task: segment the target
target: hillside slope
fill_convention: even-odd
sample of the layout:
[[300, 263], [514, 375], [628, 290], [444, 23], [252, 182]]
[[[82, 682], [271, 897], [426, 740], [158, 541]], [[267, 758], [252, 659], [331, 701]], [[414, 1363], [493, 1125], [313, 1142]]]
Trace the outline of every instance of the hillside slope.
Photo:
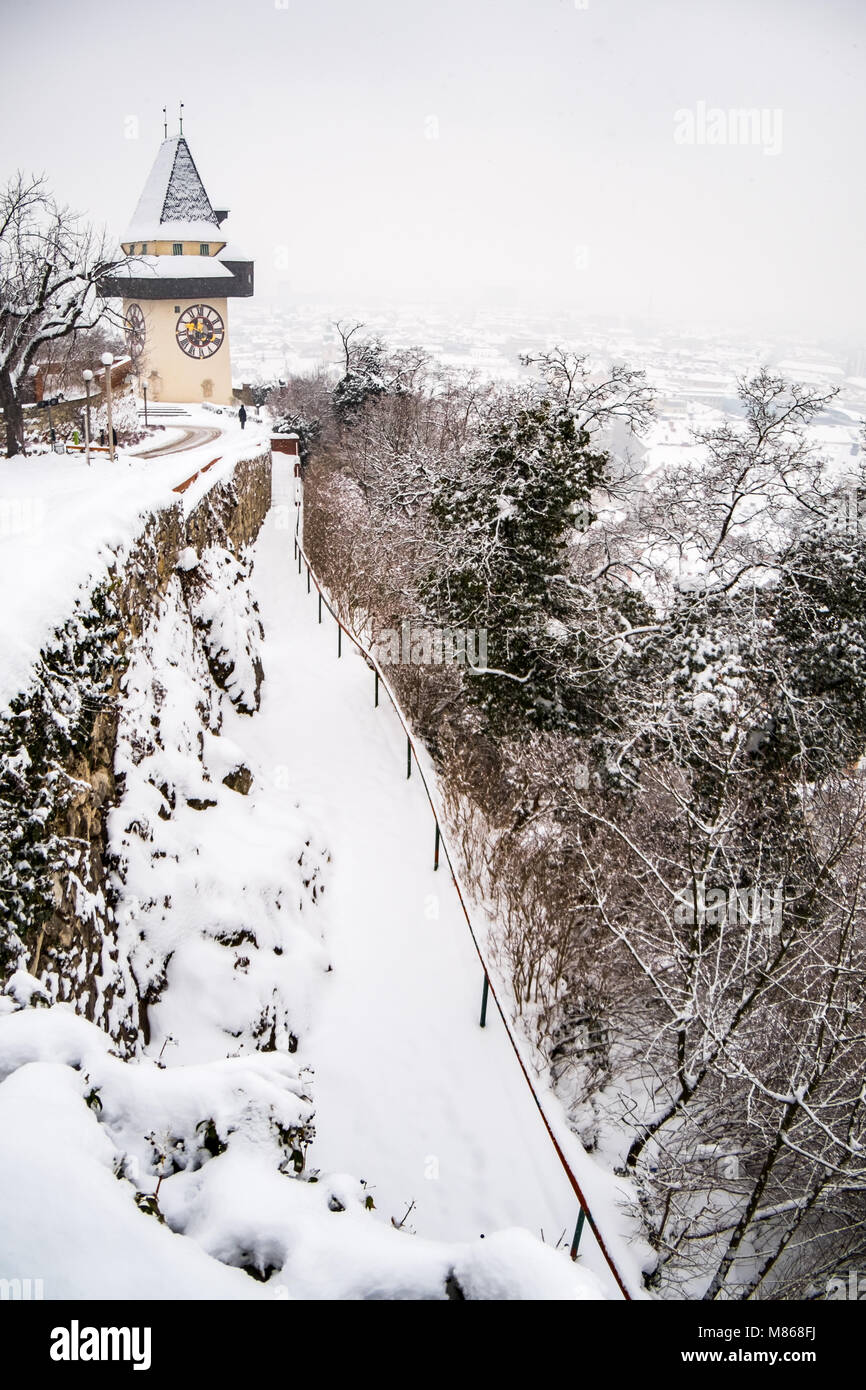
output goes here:
[[[107, 1035], [64, 1003], [49, 1006], [38, 981], [18, 970], [0, 1000], [0, 1278], [44, 1280], [45, 1297], [384, 1298], [603, 1298], [620, 1296], [588, 1229], [576, 1265], [566, 1255], [578, 1207], [494, 1008], [485, 1031], [478, 1026], [482, 974], [446, 868], [432, 872], [433, 823], [419, 778], [405, 779], [405, 742], [392, 711], [373, 708], [372, 674], [347, 643], [338, 662], [334, 622], [317, 623], [317, 605], [292, 561], [293, 481], [278, 458], [274, 506], [249, 557], [214, 546], [186, 552], [136, 646], [125, 683], [116, 760], [121, 797], [109, 820], [117, 940], [103, 969], [117, 969], [142, 1000], [143, 1032], [127, 1061], [116, 1054]], [[633, 1289], [640, 1283], [616, 1183], [584, 1155], [544, 1095], [570, 1159]]]

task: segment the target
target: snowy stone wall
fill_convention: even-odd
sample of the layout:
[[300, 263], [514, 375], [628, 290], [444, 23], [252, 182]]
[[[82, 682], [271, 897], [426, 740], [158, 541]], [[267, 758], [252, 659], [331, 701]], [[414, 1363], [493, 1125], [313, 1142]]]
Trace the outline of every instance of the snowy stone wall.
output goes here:
[[151, 516], [133, 549], [117, 559], [110, 577], [75, 602], [69, 617], [41, 652], [30, 683], [0, 715], [0, 992], [37, 989], [51, 1000], [72, 1000], [78, 1011], [108, 1030], [121, 1049], [130, 1053], [146, 1024], [146, 1007], [117, 942], [106, 822], [122, 791], [115, 778], [119, 718], [126, 696], [127, 670], [139, 639], [167, 603], [179, 604], [193, 644], [203, 653], [201, 702], [205, 704], [221, 686], [238, 709], [250, 714], [257, 707], [262, 674], [257, 654], [257, 619], [245, 595], [246, 549], [254, 540], [270, 505], [270, 453], [238, 463], [232, 478], [214, 487], [186, 518], [181, 501]]

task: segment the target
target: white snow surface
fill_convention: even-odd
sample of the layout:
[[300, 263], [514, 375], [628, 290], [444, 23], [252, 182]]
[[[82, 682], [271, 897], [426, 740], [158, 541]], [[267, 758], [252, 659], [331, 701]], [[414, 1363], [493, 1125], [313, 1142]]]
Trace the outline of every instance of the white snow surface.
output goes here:
[[118, 267], [113, 273], [114, 277], [168, 279], [207, 278], [232, 278], [232, 273], [216, 255], [140, 255]]
[[[353, 1171], [372, 1183], [377, 1205], [399, 1220], [413, 1201], [409, 1222], [419, 1234], [448, 1239], [485, 1236], [502, 1227], [523, 1226], [552, 1244], [571, 1241], [578, 1205], [532, 1099], [496, 1010], [490, 1005], [486, 1030], [478, 1027], [482, 982], [480, 965], [447, 870], [433, 871], [434, 825], [418, 774], [407, 781], [405, 736], [386, 701], [373, 708], [373, 672], [345, 638], [339, 661], [334, 620], [317, 621], [317, 599], [293, 564], [290, 525], [294, 524], [289, 467], [275, 455], [276, 508], [256, 547], [256, 591], [267, 636], [262, 708], [253, 725], [262, 746], [306, 811], [333, 855], [323, 907], [325, 937], [333, 966], [301, 1051], [314, 1069], [317, 1116], [316, 1162]], [[637, 1253], [628, 1246], [627, 1190], [586, 1156], [543, 1079], [539, 1082], [552, 1123], [633, 1290], [641, 1287]], [[587, 1229], [584, 1244], [586, 1266], [602, 1280], [610, 1296], [619, 1296], [605, 1262]]]
[[[125, 791], [109, 825], [124, 870], [117, 943], [143, 988], [166, 961], [165, 980], [149, 1010], [151, 1037], [133, 1061], [113, 1056], [109, 1038], [62, 1003], [45, 1008], [26, 977], [14, 976], [0, 1002], [0, 1278], [42, 1277], [46, 1297], [444, 1299], [450, 1274], [468, 1298], [580, 1300], [621, 1297], [587, 1226], [577, 1264], [566, 1253], [579, 1209], [493, 1005], [480, 1030], [481, 971], [447, 868], [433, 872], [433, 821], [419, 777], [405, 778], [405, 738], [390, 707], [373, 708], [372, 671], [345, 639], [339, 661], [333, 619], [318, 624], [316, 599], [292, 560], [293, 486], [290, 463], [275, 457], [275, 504], [255, 547], [252, 589], [264, 628], [262, 708], [246, 715], [219, 691], [202, 702], [208, 671], [179, 587], [197, 578], [198, 565], [175, 578], [131, 665], [118, 756]], [[639, 1251], [629, 1244], [628, 1189], [583, 1152], [541, 1076], [537, 1082], [546, 1110], [630, 1287], [640, 1291]], [[218, 622], [219, 641], [242, 655], [250, 615], [246, 585], [230, 582], [223, 613], [199, 596], [192, 611]], [[304, 1172], [298, 1176], [285, 1143], [311, 1123], [315, 1129]], [[229, 572], [217, 554], [202, 557], [202, 575], [218, 590]], [[223, 775], [243, 765], [253, 776], [245, 796], [223, 784]], [[164, 1224], [135, 1204], [158, 1186]], [[260, 1015], [274, 1021], [271, 1051], [249, 1024]], [[209, 1123], [223, 1150], [214, 1154], [205, 1142]], [[268, 1274], [267, 1283], [251, 1278], [244, 1265]], [[249, 694], [242, 658], [237, 679]]]
[[[240, 458], [255, 456], [265, 445], [266, 436], [253, 425], [243, 433], [233, 419], [221, 424], [222, 438], [178, 454], [148, 460], [137, 458], [134, 452], [119, 451], [114, 465], [103, 455], [93, 455], [90, 468], [80, 456], [44, 454], [0, 460], [0, 590], [5, 598], [0, 610], [0, 645], [4, 654], [0, 674], [0, 710], [25, 686], [41, 648], [71, 611], [75, 595], [105, 577], [112, 562], [133, 544], [151, 513], [179, 500], [173, 489], [217, 456], [223, 460], [182, 494], [186, 513], [218, 482], [226, 478]], [[214, 415], [189, 406], [189, 424], [215, 425]], [[164, 441], [160, 433], [151, 441], [135, 446], [138, 451]]]

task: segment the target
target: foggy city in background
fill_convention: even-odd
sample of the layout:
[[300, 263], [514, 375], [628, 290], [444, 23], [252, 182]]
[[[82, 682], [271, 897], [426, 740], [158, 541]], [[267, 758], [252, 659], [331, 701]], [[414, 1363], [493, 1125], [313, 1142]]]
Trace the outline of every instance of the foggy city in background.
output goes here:
[[[162, 104], [168, 105], [168, 134], [176, 133], [178, 104], [205, 185], [233, 207], [232, 233], [257, 259], [257, 305], [317, 300], [367, 313], [408, 300], [454, 313], [480, 306], [518, 313], [589, 315], [676, 327], [790, 332], [860, 348], [863, 316], [862, 229], [866, 194], [859, 171], [865, 95], [861, 71], [865, 13], [857, 0], [688, 3], [683, 0], [443, 0], [439, 3], [202, 0], [110, 9], [87, 0], [74, 7], [42, 1], [4, 10], [3, 166], [45, 172], [59, 197], [118, 236], [130, 216], [162, 135]], [[757, 143], [734, 143], [737, 122], [713, 144], [707, 122], [713, 111], [761, 113]], [[695, 116], [692, 144], [683, 125], [685, 111]]]

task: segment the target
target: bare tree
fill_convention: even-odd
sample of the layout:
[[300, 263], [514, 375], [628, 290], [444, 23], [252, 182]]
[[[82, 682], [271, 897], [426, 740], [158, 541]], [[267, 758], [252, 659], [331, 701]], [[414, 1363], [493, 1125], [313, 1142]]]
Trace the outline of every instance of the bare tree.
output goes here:
[[0, 403], [4, 414], [8, 457], [24, 451], [22, 392], [28, 369], [46, 346], [67, 338], [78, 330], [95, 326], [107, 312], [97, 290], [101, 280], [118, 260], [110, 254], [105, 237], [80, 224], [72, 212], [54, 201], [43, 178], [27, 178], [19, 172], [0, 196]]
[[86, 368], [99, 372], [102, 353], [110, 351], [117, 356], [126, 351], [126, 345], [112, 315], [103, 318], [93, 326], [74, 330], [65, 338], [46, 342], [35, 356], [31, 366], [50, 375], [52, 388], [58, 388], [65, 393], [81, 386], [81, 373]]
[[340, 340], [342, 349], [344, 366], [344, 374], [348, 376], [353, 364], [353, 353], [352, 342], [366, 325], [361, 321], [349, 323], [340, 320], [333, 323]]
[[562, 407], [574, 415], [580, 427], [592, 433], [616, 421], [624, 422], [637, 433], [647, 427], [653, 417], [653, 398], [644, 373], [625, 364], [594, 365], [588, 354], [579, 354], [557, 346], [542, 353], [522, 355], [521, 360], [525, 365], [536, 368], [547, 389]]

